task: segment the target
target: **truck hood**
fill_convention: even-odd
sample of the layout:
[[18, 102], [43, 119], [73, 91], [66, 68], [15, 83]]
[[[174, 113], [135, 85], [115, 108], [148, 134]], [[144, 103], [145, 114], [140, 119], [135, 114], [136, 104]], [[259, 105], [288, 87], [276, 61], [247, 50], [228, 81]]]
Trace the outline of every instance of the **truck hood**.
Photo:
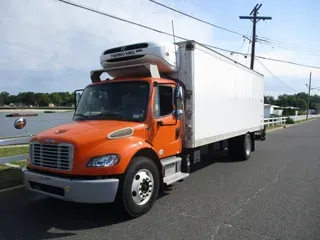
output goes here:
[[89, 120], [85, 121], [74, 121], [51, 128], [41, 132], [35, 136], [32, 140], [43, 142], [48, 139], [53, 140], [57, 143], [62, 142], [70, 142], [76, 145], [87, 144], [93, 142], [106, 141], [109, 134], [117, 130], [125, 128], [131, 128], [134, 130], [133, 135], [138, 137], [145, 138], [145, 133], [146, 127], [144, 123], [139, 123], [119, 121], [101, 120]]

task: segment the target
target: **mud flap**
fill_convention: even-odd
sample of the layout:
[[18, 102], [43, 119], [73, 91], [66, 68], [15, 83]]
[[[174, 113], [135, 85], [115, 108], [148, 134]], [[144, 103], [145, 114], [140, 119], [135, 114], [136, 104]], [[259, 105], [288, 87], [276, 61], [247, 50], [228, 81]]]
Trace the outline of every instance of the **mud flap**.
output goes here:
[[266, 140], [266, 126], [263, 126], [265, 127], [261, 130], [254, 133], [254, 139], [257, 140], [262, 141]]

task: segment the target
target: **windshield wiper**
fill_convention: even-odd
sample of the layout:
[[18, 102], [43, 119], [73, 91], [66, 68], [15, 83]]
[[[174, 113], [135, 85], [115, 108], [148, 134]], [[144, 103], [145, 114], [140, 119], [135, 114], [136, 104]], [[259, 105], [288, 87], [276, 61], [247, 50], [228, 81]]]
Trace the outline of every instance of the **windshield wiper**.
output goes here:
[[112, 116], [117, 117], [123, 120], [128, 121], [128, 119], [121, 115], [114, 113], [109, 113], [105, 112], [107, 113], [101, 113], [97, 115], [94, 116]]

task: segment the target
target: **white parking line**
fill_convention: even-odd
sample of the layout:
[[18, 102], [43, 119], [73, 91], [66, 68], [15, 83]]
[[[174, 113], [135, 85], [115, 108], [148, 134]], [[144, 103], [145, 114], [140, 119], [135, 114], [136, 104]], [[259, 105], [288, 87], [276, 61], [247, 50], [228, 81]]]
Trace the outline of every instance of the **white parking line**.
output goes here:
[[7, 188], [0, 190], [0, 194], [1, 193], [14, 190], [16, 189], [23, 188], [23, 185], [18, 185], [18, 186]]

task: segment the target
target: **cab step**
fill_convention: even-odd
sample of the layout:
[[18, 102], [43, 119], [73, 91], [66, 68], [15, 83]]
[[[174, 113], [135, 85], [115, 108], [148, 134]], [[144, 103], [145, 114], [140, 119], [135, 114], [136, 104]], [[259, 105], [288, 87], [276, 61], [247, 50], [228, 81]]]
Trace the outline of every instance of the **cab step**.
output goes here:
[[168, 185], [170, 185], [189, 176], [189, 173], [178, 172], [174, 174], [166, 177], [164, 177], [163, 182]]
[[173, 156], [161, 160], [161, 161], [163, 168], [163, 182], [168, 185], [172, 184], [189, 176], [189, 173], [187, 173], [181, 172], [182, 157]]
[[171, 156], [172, 157], [168, 157], [161, 160], [161, 162], [164, 167], [175, 163], [183, 161], [182, 160], [182, 158], [181, 157]]

